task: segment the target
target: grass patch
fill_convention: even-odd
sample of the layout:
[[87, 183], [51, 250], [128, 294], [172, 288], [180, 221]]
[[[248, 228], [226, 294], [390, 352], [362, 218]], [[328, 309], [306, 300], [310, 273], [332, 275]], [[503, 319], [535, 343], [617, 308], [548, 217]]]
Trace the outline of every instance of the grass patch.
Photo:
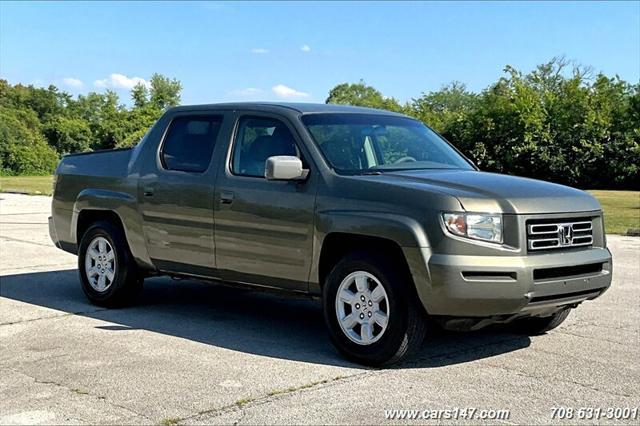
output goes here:
[[12, 192], [23, 193], [31, 195], [52, 195], [52, 176], [0, 176], [0, 192]]
[[286, 389], [278, 389], [270, 391], [266, 394], [269, 396], [278, 396], [278, 395], [290, 393], [310, 388], [314, 387], [318, 385], [325, 384], [334, 381], [339, 380], [343, 378], [342, 376], [338, 376], [332, 379], [325, 379], [309, 383], [296, 387], [290, 387]]
[[160, 421], [160, 425], [166, 426], [170, 426], [177, 425], [180, 421], [182, 419], [176, 418], [166, 418]]
[[[626, 234], [629, 229], [636, 229], [640, 228], [640, 191], [591, 190], [593, 191], [588, 191], [598, 199], [604, 210], [606, 232], [613, 234]], [[12, 192], [23, 193], [33, 195], [51, 195], [52, 191], [52, 176], [0, 176], [0, 192]]]
[[250, 403], [255, 400], [255, 398], [247, 397], [240, 399], [235, 402], [235, 405], [241, 407], [245, 405]]
[[606, 232], [610, 234], [626, 234], [629, 229], [636, 229], [640, 228], [640, 191], [620, 191], [598, 190], [587, 191], [598, 199], [604, 210], [605, 226]]

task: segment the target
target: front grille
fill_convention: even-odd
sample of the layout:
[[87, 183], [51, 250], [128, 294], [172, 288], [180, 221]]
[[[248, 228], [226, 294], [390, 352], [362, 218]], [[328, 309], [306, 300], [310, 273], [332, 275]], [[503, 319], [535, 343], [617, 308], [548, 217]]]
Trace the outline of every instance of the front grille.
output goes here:
[[531, 219], [526, 222], [528, 246], [528, 250], [548, 250], [587, 246], [593, 245], [593, 230], [592, 221], [588, 218], [580, 218], [578, 219]]

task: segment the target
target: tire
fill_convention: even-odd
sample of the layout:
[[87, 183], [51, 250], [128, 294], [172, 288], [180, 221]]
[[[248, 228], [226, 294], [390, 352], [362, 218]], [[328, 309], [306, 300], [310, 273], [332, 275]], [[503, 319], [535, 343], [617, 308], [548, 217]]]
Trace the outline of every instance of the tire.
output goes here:
[[[358, 363], [370, 366], [384, 366], [396, 363], [418, 350], [423, 342], [426, 331], [426, 319], [424, 310], [413, 287], [413, 283], [408, 271], [380, 256], [363, 252], [349, 254], [337, 263], [326, 279], [323, 289], [323, 303], [325, 320], [332, 342], [345, 357]], [[350, 303], [338, 297], [339, 289], [342, 294], [350, 297]], [[357, 280], [363, 288], [363, 281], [368, 289], [363, 292], [359, 290]], [[355, 320], [359, 323], [349, 330], [346, 324], [351, 324]], [[383, 287], [385, 300], [380, 299], [382, 293], [378, 286]], [[343, 318], [344, 327], [340, 325], [339, 316]], [[381, 325], [385, 323], [383, 314], [387, 314], [386, 326]], [[356, 315], [359, 321], [348, 315]], [[345, 288], [350, 294], [342, 293]]]
[[[119, 307], [132, 303], [138, 296], [142, 288], [143, 278], [139, 273], [137, 266], [130, 251], [123, 231], [118, 227], [107, 221], [100, 221], [91, 225], [84, 234], [80, 243], [78, 255], [78, 266], [80, 279], [83, 291], [92, 304], [108, 307]], [[102, 282], [100, 276], [104, 276]]]
[[516, 331], [522, 334], [533, 336], [543, 334], [557, 327], [565, 321], [571, 310], [569, 307], [547, 317], [532, 317], [516, 320], [513, 325]]

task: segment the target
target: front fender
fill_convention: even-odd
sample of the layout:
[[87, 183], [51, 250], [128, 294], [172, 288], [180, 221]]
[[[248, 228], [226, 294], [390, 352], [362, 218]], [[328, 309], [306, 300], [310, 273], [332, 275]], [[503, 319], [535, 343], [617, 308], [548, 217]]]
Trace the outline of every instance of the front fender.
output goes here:
[[333, 232], [347, 233], [384, 238], [395, 242], [402, 247], [430, 247], [427, 235], [422, 226], [414, 219], [397, 214], [382, 212], [342, 211], [318, 212], [316, 228], [322, 237]]
[[154, 267], [149, 257], [142, 227], [142, 218], [138, 209], [137, 198], [125, 192], [89, 188], [81, 191], [74, 202], [71, 220], [71, 239], [79, 244], [77, 233], [78, 219], [82, 211], [91, 210], [100, 210], [113, 212], [120, 218], [131, 253], [139, 264], [148, 267]]
[[313, 245], [314, 259], [310, 273], [310, 290], [317, 293], [320, 287], [319, 278], [319, 272], [320, 256], [325, 237], [332, 233], [343, 233], [382, 238], [393, 241], [401, 247], [426, 248], [430, 246], [427, 234], [422, 226], [415, 220], [406, 216], [391, 213], [370, 211], [357, 211], [344, 210], [340, 211], [326, 211], [317, 213], [316, 228]]

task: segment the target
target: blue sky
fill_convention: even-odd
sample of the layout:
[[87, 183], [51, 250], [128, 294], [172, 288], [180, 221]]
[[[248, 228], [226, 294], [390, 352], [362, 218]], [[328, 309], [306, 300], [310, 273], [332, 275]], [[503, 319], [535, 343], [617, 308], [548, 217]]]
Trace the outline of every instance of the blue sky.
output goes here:
[[269, 100], [324, 101], [330, 89], [338, 83], [364, 80], [388, 95], [404, 101], [455, 80], [466, 83], [470, 89], [479, 91], [500, 77], [506, 63], [525, 71], [559, 54], [612, 76], [616, 74], [630, 82], [640, 81], [640, 2], [452, 3], [381, 3], [265, 3], [188, 2], [96, 3], [69, 2], [63, 3], [0, 3], [0, 76], [13, 83], [54, 84], [74, 94], [115, 89], [124, 103], [129, 101], [127, 88], [157, 72], [179, 79], [183, 85], [183, 104], [238, 100]]

